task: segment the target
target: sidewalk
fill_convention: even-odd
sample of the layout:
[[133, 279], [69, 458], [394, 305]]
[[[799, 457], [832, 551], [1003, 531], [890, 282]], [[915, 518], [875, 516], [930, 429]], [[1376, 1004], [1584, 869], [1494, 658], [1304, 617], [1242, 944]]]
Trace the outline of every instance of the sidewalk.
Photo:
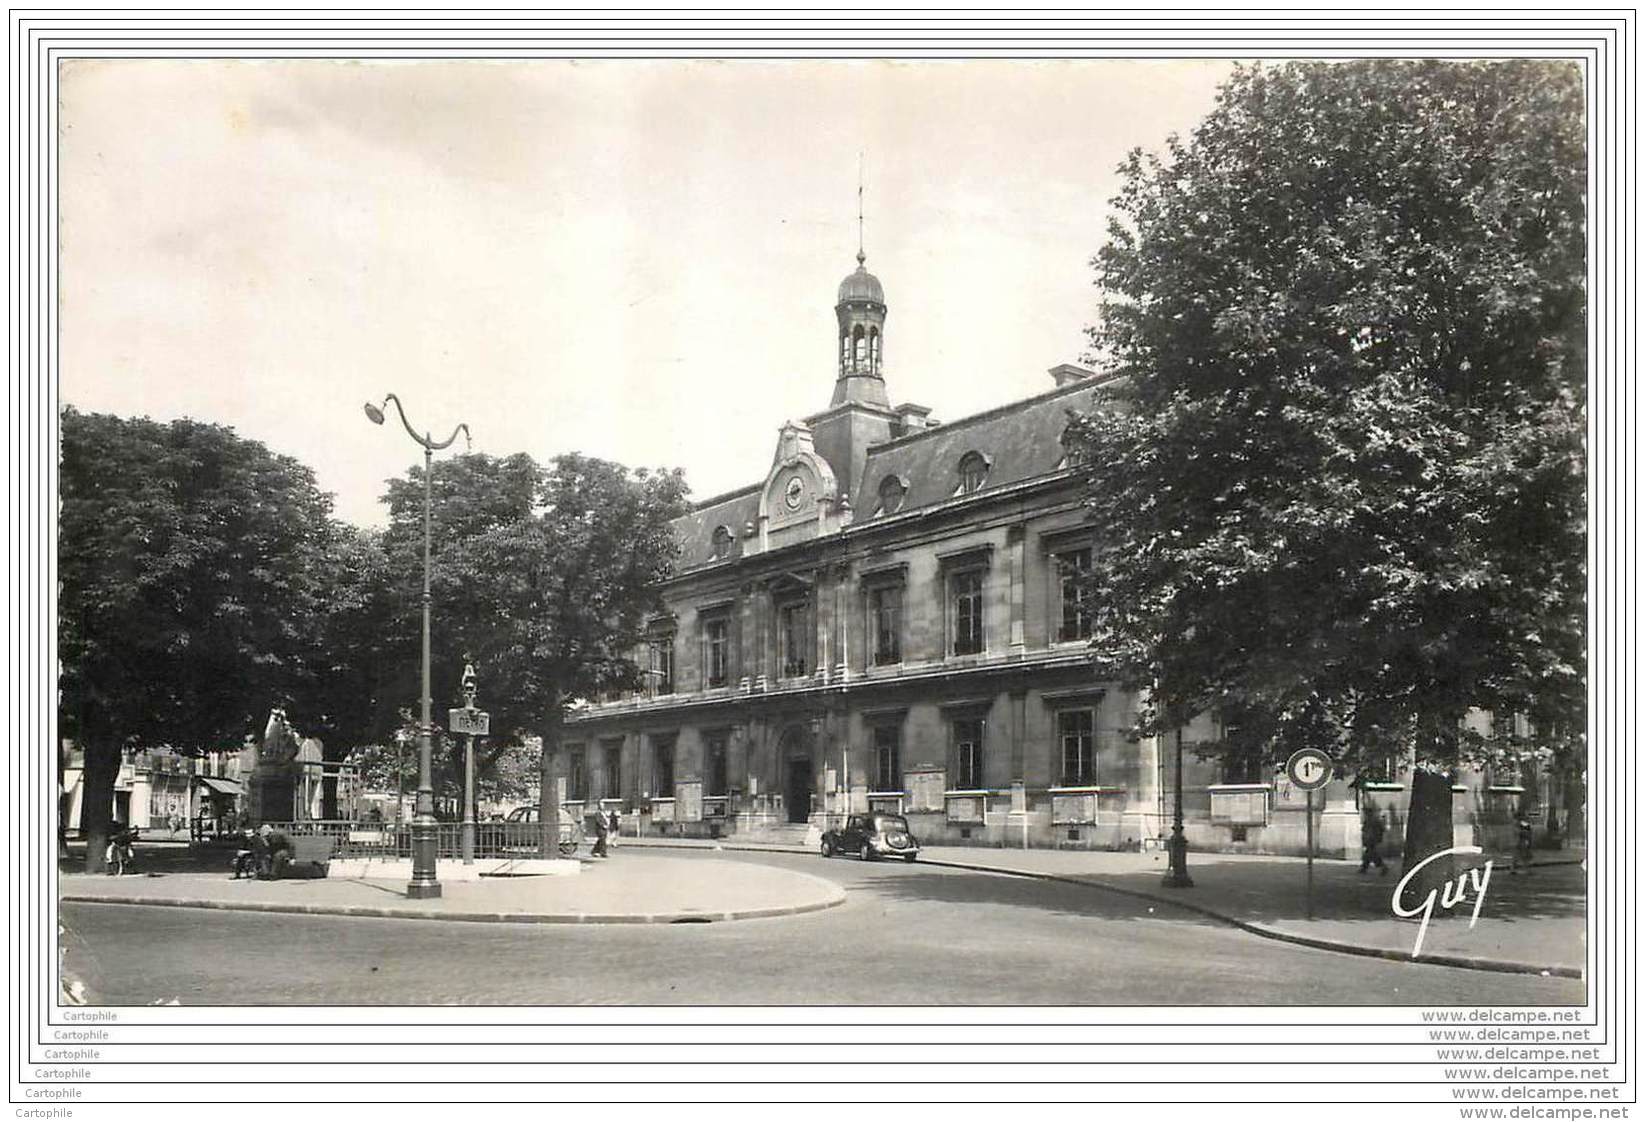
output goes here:
[[608, 862], [584, 858], [582, 874], [574, 877], [518, 877], [442, 882], [442, 896], [428, 900], [407, 899], [405, 877], [394, 880], [328, 879], [264, 881], [230, 879], [225, 870], [200, 871], [196, 864], [154, 862], [149, 874], [118, 877], [72, 873], [60, 874], [59, 897], [62, 901], [150, 905], [307, 914], [489, 922], [611, 924], [708, 922], [788, 915], [824, 909], [844, 902], [845, 892], [830, 881], [798, 872], [742, 862], [687, 860], [655, 853], [628, 852], [615, 854]]
[[[1193, 887], [1169, 889], [1160, 884], [1168, 863], [1165, 854], [969, 847], [929, 847], [921, 851], [922, 863], [1087, 884], [1210, 916], [1261, 936], [1336, 951], [1411, 962], [1421, 919], [1393, 916], [1390, 901], [1400, 874], [1396, 858], [1386, 876], [1359, 875], [1357, 863], [1315, 860], [1312, 919], [1308, 908], [1305, 858], [1190, 852], [1188, 864]], [[1477, 923], [1470, 929], [1473, 897], [1449, 914], [1436, 907], [1417, 961], [1486, 970], [1582, 978], [1586, 959], [1586, 873], [1581, 850], [1538, 852], [1539, 868], [1510, 876], [1508, 858], [1497, 854]], [[778, 850], [773, 846], [650, 838], [623, 840], [626, 846]], [[783, 852], [812, 852], [796, 847], [779, 847]]]

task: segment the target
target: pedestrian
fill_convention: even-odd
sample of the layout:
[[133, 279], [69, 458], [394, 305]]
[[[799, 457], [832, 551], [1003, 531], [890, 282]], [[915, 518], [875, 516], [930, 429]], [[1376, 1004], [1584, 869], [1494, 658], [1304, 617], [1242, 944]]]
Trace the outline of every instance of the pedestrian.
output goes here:
[[1532, 848], [1533, 838], [1532, 826], [1524, 810], [1518, 813], [1516, 824], [1516, 848], [1510, 870], [1511, 875], [1516, 874], [1522, 868], [1529, 872], [1533, 864]]
[[609, 813], [610, 844], [616, 845], [620, 837], [620, 818], [618, 809], [614, 806]]
[[607, 849], [608, 835], [608, 827], [605, 815], [597, 810], [593, 815], [596, 834], [596, 840], [591, 852], [591, 856], [604, 858], [610, 856]]
[[1379, 870], [1381, 875], [1386, 875], [1388, 870], [1380, 853], [1380, 847], [1384, 837], [1386, 828], [1380, 813], [1369, 807], [1365, 811], [1362, 823], [1362, 859], [1359, 873], [1363, 875], [1374, 864]]

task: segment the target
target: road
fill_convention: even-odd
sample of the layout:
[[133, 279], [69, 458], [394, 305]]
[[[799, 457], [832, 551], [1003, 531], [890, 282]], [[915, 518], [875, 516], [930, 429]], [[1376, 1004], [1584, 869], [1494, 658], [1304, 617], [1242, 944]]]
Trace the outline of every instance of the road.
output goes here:
[[1084, 887], [942, 868], [774, 853], [698, 853], [708, 877], [719, 860], [756, 861], [832, 878], [847, 889], [847, 903], [825, 911], [784, 918], [667, 926], [516, 925], [243, 913], [157, 907], [63, 904], [68, 967], [85, 980], [97, 1005], [459, 1004], [1002, 1005], [1569, 1004], [1583, 1001], [1582, 981], [1480, 972], [1349, 956], [1266, 940], [1169, 907]]

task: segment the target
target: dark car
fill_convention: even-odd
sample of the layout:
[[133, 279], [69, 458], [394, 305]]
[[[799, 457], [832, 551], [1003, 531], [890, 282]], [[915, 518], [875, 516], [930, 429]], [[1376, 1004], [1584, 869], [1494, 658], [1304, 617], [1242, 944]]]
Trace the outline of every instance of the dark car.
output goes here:
[[916, 860], [920, 845], [910, 831], [907, 821], [902, 815], [882, 813], [850, 815], [843, 828], [824, 832], [821, 841], [821, 852], [824, 857], [830, 857], [837, 853], [856, 853], [864, 860], [873, 860], [882, 857], [900, 857], [910, 863]]

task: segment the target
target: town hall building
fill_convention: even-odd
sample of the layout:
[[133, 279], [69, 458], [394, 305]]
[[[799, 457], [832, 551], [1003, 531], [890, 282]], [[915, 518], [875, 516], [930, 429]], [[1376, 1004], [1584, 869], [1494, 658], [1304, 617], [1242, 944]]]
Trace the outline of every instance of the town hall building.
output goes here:
[[1069, 410], [1089, 410], [1102, 379], [1074, 365], [1058, 366], [1039, 395], [943, 425], [921, 404], [891, 404], [886, 377], [887, 302], [862, 253], [837, 296], [837, 374], [828, 408], [781, 426], [771, 468], [754, 484], [699, 504], [676, 523], [681, 549], [677, 574], [661, 589], [668, 611], [651, 623], [643, 691], [579, 709], [565, 725], [562, 767], [569, 802], [598, 801], [644, 816], [647, 828], [691, 835], [800, 834], [852, 810], [887, 809], [907, 814], [917, 835], [930, 842], [1114, 845], [1160, 834], [1160, 780], [1157, 744], [1127, 740], [1137, 700], [1092, 676], [1088, 627], [1073, 582], [1091, 558], [1079, 480], [1067, 464], [1061, 438]]

